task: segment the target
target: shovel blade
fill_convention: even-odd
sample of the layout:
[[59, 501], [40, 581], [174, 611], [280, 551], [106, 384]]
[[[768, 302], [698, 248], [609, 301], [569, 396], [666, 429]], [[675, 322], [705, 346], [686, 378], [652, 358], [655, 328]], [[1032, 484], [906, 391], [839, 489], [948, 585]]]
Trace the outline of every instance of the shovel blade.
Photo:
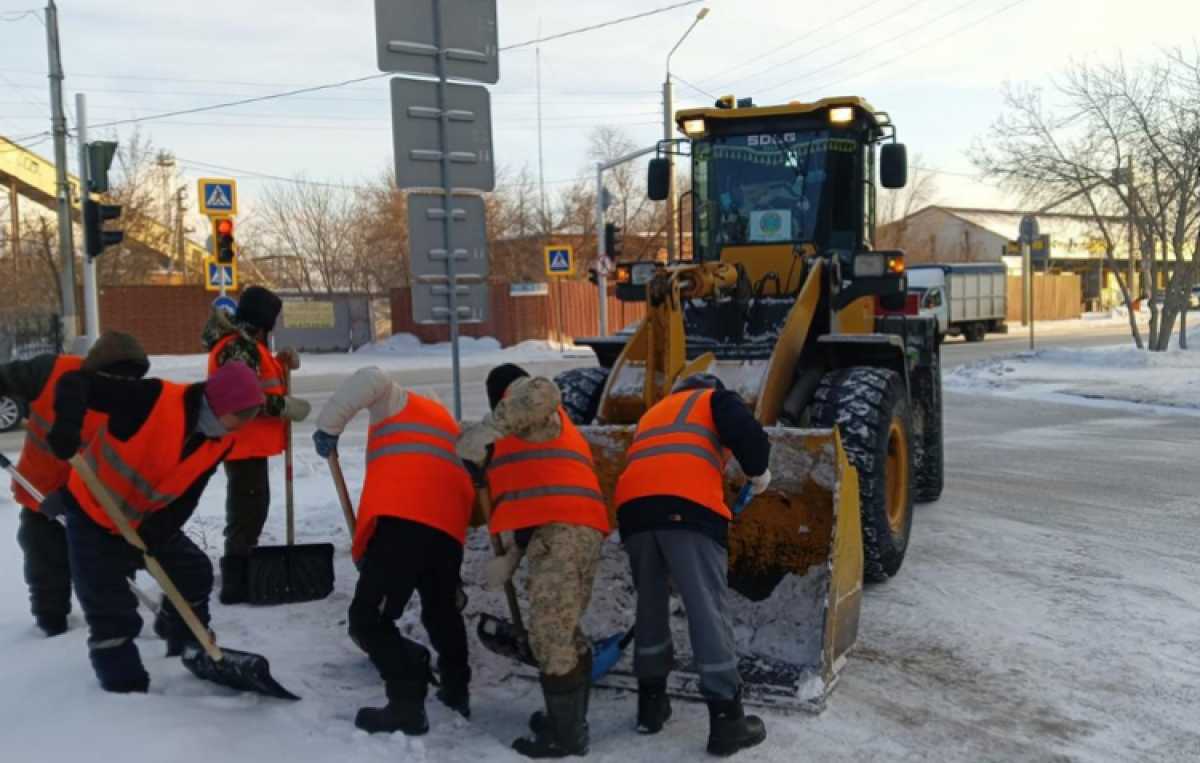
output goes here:
[[482, 644], [490, 651], [501, 656], [512, 659], [535, 668], [538, 664], [529, 645], [527, 634], [515, 627], [511, 622], [487, 613], [481, 613], [477, 625], [477, 634]]
[[268, 660], [263, 656], [247, 652], [222, 648], [223, 658], [218, 661], [209, 656], [199, 644], [192, 643], [185, 646], [182, 655], [182, 663], [197, 677], [235, 690], [252, 692], [271, 697], [298, 701], [300, 697], [287, 690], [272, 677]]
[[266, 546], [253, 549], [248, 566], [248, 600], [252, 605], [274, 605], [318, 600], [329, 596], [334, 587], [333, 543], [283, 546]]

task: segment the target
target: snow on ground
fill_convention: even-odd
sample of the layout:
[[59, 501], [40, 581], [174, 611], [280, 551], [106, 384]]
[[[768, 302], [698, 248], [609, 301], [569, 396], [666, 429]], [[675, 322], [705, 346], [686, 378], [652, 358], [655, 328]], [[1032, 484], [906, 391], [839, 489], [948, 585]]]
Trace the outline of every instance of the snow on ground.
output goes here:
[[1200, 352], [1175, 349], [1164, 352], [1148, 352], [1123, 344], [1093, 348], [1054, 348], [990, 358], [964, 365], [945, 375], [944, 382], [947, 389], [969, 392], [985, 392], [1011, 398], [1041, 399], [1066, 398], [1095, 405], [1138, 406], [1139, 410], [1168, 409], [1172, 412], [1186, 411], [1200, 416]]
[[[298, 378], [342, 374], [362, 366], [373, 365], [392, 372], [438, 369], [450, 370], [451, 352], [450, 343], [424, 344], [415, 336], [410, 334], [398, 334], [365, 346], [352, 353], [303, 354], [301, 368], [293, 374]], [[570, 345], [563, 347], [549, 341], [529, 340], [504, 349], [493, 337], [460, 337], [460, 362], [463, 367], [484, 367], [506, 362], [519, 363], [547, 362], [567, 359], [594, 359], [594, 353], [587, 347]], [[207, 373], [207, 355], [152, 355], [151, 374], [179, 381], [198, 381]]]

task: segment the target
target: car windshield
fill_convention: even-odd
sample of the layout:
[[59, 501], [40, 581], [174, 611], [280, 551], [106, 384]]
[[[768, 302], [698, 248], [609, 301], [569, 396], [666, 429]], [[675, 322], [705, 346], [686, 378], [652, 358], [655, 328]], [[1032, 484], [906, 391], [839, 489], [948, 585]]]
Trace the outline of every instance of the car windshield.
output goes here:
[[833, 204], [834, 199], [853, 199], [854, 158], [859, 147], [855, 140], [831, 137], [826, 129], [750, 135], [720, 136], [696, 142], [693, 147], [693, 179], [697, 205], [697, 229], [701, 260], [717, 259], [722, 246], [811, 242], [828, 246], [830, 229], [845, 229], [853, 237], [855, 226], [852, 203]]

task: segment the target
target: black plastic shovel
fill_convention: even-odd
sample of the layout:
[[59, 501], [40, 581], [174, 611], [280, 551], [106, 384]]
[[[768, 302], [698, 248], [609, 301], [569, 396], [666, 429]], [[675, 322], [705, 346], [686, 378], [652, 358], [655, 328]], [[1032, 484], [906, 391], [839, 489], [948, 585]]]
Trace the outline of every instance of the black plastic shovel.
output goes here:
[[298, 696], [287, 690], [272, 677], [268, 660], [262, 655], [217, 647], [209, 631], [199, 620], [192, 608], [176, 587], [155, 557], [150, 554], [140, 536], [117, 507], [111, 494], [80, 455], [75, 455], [70, 462], [126, 541], [142, 552], [147, 571], [154, 577], [171, 603], [199, 642], [185, 646], [182, 656], [183, 664], [197, 677], [240, 691], [248, 691], [280, 699], [299, 700]]

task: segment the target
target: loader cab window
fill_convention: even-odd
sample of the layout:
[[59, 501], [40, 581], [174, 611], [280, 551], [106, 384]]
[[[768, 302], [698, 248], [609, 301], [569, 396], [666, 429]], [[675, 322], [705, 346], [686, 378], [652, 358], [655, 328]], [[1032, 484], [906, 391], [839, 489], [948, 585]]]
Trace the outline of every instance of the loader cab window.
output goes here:
[[800, 130], [775, 133], [717, 136], [693, 142], [693, 179], [696, 204], [696, 227], [699, 259], [718, 260], [723, 246], [813, 242], [819, 250], [834, 249], [851, 251], [861, 244], [863, 233], [863, 216], [856, 169], [862, 146], [854, 139], [832, 136], [828, 130]]

